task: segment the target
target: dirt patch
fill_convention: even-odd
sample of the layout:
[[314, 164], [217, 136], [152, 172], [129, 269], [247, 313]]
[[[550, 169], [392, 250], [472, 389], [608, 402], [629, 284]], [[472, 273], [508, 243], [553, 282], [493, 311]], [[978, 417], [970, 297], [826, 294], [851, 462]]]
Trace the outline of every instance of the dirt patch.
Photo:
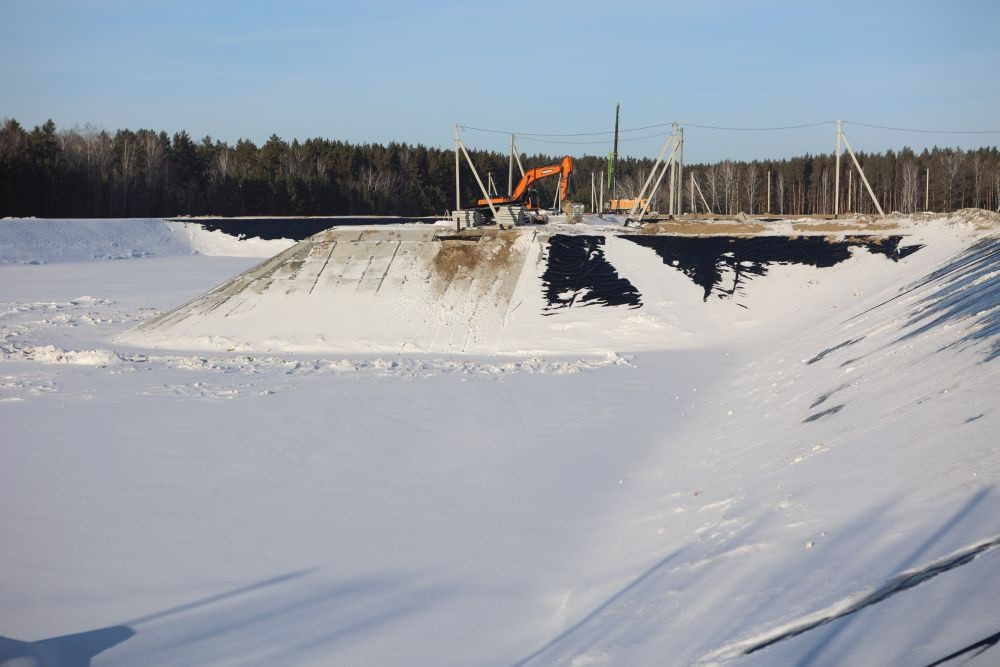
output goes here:
[[675, 235], [721, 235], [732, 236], [755, 235], [766, 231], [766, 226], [758, 223], [732, 223], [726, 222], [718, 223], [675, 220], [643, 224], [639, 230], [639, 234], [650, 235], [670, 234]]
[[457, 235], [439, 240], [440, 246], [433, 260], [433, 270], [436, 276], [446, 284], [458, 277], [480, 273], [498, 273], [509, 265], [513, 252], [513, 247], [519, 235], [516, 231], [489, 230], [481, 234], [473, 235]]
[[830, 233], [863, 231], [874, 232], [893, 230], [897, 229], [898, 225], [891, 223], [860, 220], [852, 220], [843, 222], [831, 221], [814, 223], [810, 222], [806, 223], [792, 223], [793, 230], [797, 232], [819, 232]]

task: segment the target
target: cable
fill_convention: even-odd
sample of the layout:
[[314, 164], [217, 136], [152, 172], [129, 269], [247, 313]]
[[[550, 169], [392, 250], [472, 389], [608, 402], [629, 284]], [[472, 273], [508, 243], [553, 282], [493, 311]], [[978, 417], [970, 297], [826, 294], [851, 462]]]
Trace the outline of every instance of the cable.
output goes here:
[[702, 125], [685, 122], [678, 122], [682, 127], [693, 127], [703, 129], [735, 131], [777, 131], [798, 129], [822, 126], [836, 123], [836, 121], [821, 121], [819, 122], [789, 126], [767, 127], [729, 127]]
[[940, 130], [918, 129], [902, 128], [885, 126], [852, 121], [843, 121], [844, 124], [849, 124], [871, 128], [893, 131], [897, 131], [928, 134], [1000, 134], [1000, 130]]
[[[587, 145], [608, 144], [607, 140], [595, 141], [566, 141], [552, 140], [536, 138], [532, 136], [517, 135], [530, 142], [565, 145]], [[637, 141], [665, 136], [665, 133], [659, 133], [636, 137], [629, 137], [620, 139], [620, 142], [624, 142]]]
[[[532, 133], [516, 132], [459, 125], [459, 129], [488, 133], [510, 135], [544, 143], [585, 144], [599, 144], [605, 141], [548, 141], [542, 138], [553, 138], [592, 137], [614, 135], [614, 130], [572, 133]], [[763, 127], [736, 127], [705, 125], [681, 121], [675, 121], [682, 127], [687, 127], [711, 130], [743, 132], [761, 132], [794, 130], [836, 124], [835, 119], [810, 123], [785, 126]], [[902, 128], [872, 124], [854, 121], [842, 121], [845, 125], [849, 124], [863, 127], [893, 131], [929, 134], [1000, 134], [1000, 130], [941, 130]], [[668, 122], [620, 130], [619, 134], [624, 134], [657, 128], [671, 126], [676, 122]], [[626, 137], [620, 141], [641, 140], [663, 135], [661, 134], [639, 137]]]

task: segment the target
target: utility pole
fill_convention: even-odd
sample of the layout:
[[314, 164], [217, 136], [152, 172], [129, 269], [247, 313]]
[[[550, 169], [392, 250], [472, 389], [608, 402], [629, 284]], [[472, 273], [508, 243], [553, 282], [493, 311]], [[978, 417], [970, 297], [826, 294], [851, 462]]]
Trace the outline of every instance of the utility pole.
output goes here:
[[616, 106], [616, 114], [614, 140], [611, 170], [611, 200], [617, 199], [617, 191], [616, 187], [619, 134], [620, 108], [620, 102]]
[[459, 154], [460, 148], [460, 140], [459, 127], [456, 123], [455, 128], [455, 191], [456, 203], [455, 208], [456, 230], [461, 231], [461, 218], [459, 212], [461, 210], [460, 193], [460, 158]]
[[[669, 209], [670, 215], [674, 215], [676, 206], [675, 197], [677, 191], [676, 180], [676, 159], [671, 159], [669, 166], [670, 171], [669, 180]], [[672, 157], [677, 153], [679, 146], [679, 139], [677, 135], [677, 124], [675, 121], [672, 125], [672, 134], [674, 141], [674, 148], [672, 152]]]
[[510, 139], [510, 150], [508, 176], [508, 185], [507, 196], [511, 198], [513, 191], [513, 185], [512, 181], [513, 177], [514, 152], [515, 148], [515, 136], [512, 132]]
[[600, 179], [599, 189], [599, 193], [598, 214], [603, 216], [604, 208], [604, 176], [602, 173], [602, 179]]
[[690, 175], [690, 200], [692, 214], [697, 212], [697, 207], [695, 198], [694, 183], [694, 174], [693, 171]]
[[676, 185], [677, 189], [677, 214], [680, 215], [683, 213], [683, 201], [682, 197], [683, 191], [683, 169], [684, 161], [683, 157], [684, 141], [684, 130], [681, 126], [679, 133], [678, 169]]
[[842, 121], [838, 120], [837, 123], [836, 152], [835, 169], [835, 194], [834, 198], [835, 202], [834, 211], [834, 217], [835, 219], [839, 217], [839, 193], [840, 171], [841, 138], [842, 134]]

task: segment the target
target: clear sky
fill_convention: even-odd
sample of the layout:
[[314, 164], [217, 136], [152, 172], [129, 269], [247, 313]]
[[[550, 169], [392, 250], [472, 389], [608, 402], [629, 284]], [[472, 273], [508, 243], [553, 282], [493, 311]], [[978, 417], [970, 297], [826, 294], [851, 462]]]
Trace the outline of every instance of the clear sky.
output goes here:
[[[107, 129], [187, 130], [195, 137], [264, 140], [273, 133], [288, 139], [320, 136], [354, 142], [402, 141], [450, 148], [455, 124], [528, 133], [570, 133], [612, 130], [615, 102], [621, 102], [623, 129], [679, 120], [691, 124], [750, 127], [795, 125], [837, 119], [908, 128], [1000, 131], [1000, 3], [996, 0], [813, 2], [806, 0], [545, 0], [480, 3], [473, 0], [256, 1], [252, 0], [0, 0], [0, 115], [32, 127], [51, 117], [61, 129], [89, 123]], [[686, 128], [686, 162], [777, 157], [834, 150], [833, 125], [780, 132], [733, 132]], [[969, 147], [1000, 144], [1000, 134], [971, 135], [899, 133], [847, 125], [847, 134], [856, 150], [945, 145]], [[605, 154], [610, 148], [609, 137], [573, 138], [604, 143], [559, 145], [522, 137], [518, 146], [525, 152]], [[624, 134], [623, 154], [655, 155], [664, 139], [649, 130]], [[470, 147], [505, 149], [506, 137], [469, 131], [463, 134]]]

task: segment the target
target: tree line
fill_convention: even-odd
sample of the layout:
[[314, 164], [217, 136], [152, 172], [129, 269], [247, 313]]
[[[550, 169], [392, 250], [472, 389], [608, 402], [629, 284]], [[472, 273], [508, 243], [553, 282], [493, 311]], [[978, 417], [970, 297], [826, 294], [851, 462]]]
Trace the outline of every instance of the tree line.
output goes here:
[[[185, 130], [172, 135], [147, 129], [110, 132], [89, 127], [58, 131], [52, 120], [28, 130], [9, 118], [0, 127], [0, 216], [77, 217], [157, 217], [181, 215], [440, 215], [455, 207], [454, 151], [404, 143], [356, 144], [320, 138], [290, 142], [273, 135], [260, 146], [244, 138], [233, 145], [207, 137], [195, 142]], [[788, 215], [833, 213], [835, 165], [832, 153], [777, 160], [685, 165], [681, 189], [685, 211], [704, 211], [706, 206], [714, 213], [767, 212]], [[924, 209], [929, 168], [929, 209], [943, 212], [968, 207], [1000, 209], [1000, 155], [996, 147], [967, 150], [937, 147], [917, 153], [908, 149], [857, 155], [884, 210], [910, 212]], [[607, 177], [604, 156], [578, 156], [570, 199], [590, 203], [592, 182]], [[841, 209], [868, 213], [875, 210], [858, 176], [842, 158], [840, 185]], [[652, 159], [621, 158], [617, 168], [617, 196], [635, 197], [653, 165]], [[508, 156], [499, 152], [470, 150], [471, 157], [484, 179], [492, 173], [502, 193], [507, 188]], [[463, 159], [461, 193], [465, 207], [482, 196]], [[525, 167], [559, 161], [561, 156], [521, 154]], [[542, 201], [554, 195], [555, 183], [542, 182]], [[653, 208], [665, 210], [666, 189], [662, 185]]]

